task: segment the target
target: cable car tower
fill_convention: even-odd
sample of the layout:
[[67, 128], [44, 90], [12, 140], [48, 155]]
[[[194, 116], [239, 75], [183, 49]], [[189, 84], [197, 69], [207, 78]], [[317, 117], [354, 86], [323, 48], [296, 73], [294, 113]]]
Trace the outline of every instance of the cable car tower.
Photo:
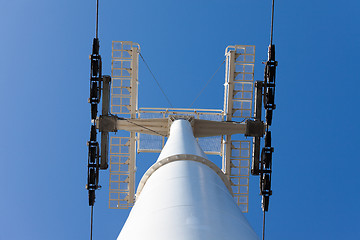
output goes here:
[[[95, 192], [99, 187], [99, 172], [106, 169], [110, 170], [109, 189], [109, 208], [118, 209], [133, 208], [118, 238], [127, 240], [144, 238], [151, 239], [243, 239], [250, 240], [258, 238], [242, 214], [248, 211], [249, 175], [260, 175], [260, 190], [264, 214], [268, 209], [271, 192], [272, 155], [271, 134], [269, 127], [272, 123], [272, 114], [275, 107], [274, 103], [276, 62], [275, 57], [275, 47], [272, 43], [272, 36], [265, 68], [264, 81], [254, 81], [255, 46], [247, 45], [230, 45], [225, 50], [225, 74], [224, 105], [223, 109], [157, 108], [140, 108], [138, 102], [138, 77], [140, 50], [140, 44], [128, 41], [112, 41], [111, 76], [103, 76], [101, 70], [101, 57], [99, 53], [99, 43], [97, 32], [93, 42], [93, 51], [91, 57], [90, 96], [92, 126], [90, 134], [88, 165], [88, 180], [89, 204], [92, 210], [95, 202]], [[135, 186], [136, 164], [136, 154], [143, 152], [151, 152], [160, 153], [159, 157], [143, 176], [138, 187]], [[207, 158], [206, 154], [218, 155], [223, 159], [221, 168]], [[102, 106], [100, 117], [97, 113], [100, 102]], [[264, 123], [262, 116], [263, 106], [266, 114]], [[101, 138], [100, 145], [96, 137], [99, 131]], [[264, 146], [260, 143], [263, 137], [265, 141]]]

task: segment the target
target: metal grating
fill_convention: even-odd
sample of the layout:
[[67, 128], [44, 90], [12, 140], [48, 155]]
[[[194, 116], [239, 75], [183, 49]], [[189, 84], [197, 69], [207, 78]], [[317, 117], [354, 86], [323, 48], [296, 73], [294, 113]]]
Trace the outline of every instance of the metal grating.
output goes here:
[[[111, 92], [111, 108], [110, 110], [112, 114], [121, 115], [124, 117], [130, 117], [130, 115], [135, 114], [137, 106], [138, 70], [138, 53], [140, 49], [139, 44], [131, 42], [121, 41], [112, 41], [112, 54], [111, 75], [112, 79]], [[133, 118], [136, 116], [132, 116]]]
[[255, 53], [255, 46], [243, 45], [237, 45], [235, 46], [229, 46], [226, 50], [226, 63], [225, 90], [224, 109], [227, 116], [227, 120], [231, 120], [231, 118], [250, 118], [252, 115], [253, 102], [252, 104], [253, 94], [254, 71]]
[[[136, 118], [138, 93], [138, 57], [140, 49], [139, 44], [128, 41], [112, 41], [112, 53], [111, 76], [112, 78], [110, 108], [111, 113], [123, 117], [132, 119]], [[110, 136], [110, 169], [109, 192], [109, 208], [122, 209], [126, 209], [134, 204], [135, 194], [135, 180], [136, 146], [135, 133], [128, 133], [122, 132], [121, 134]]]
[[231, 168], [230, 173], [230, 179], [234, 196], [237, 203], [243, 212], [248, 212], [248, 205], [249, 183], [250, 161], [250, 141], [232, 140], [231, 145], [231, 149], [230, 164]]
[[[191, 116], [197, 119], [211, 120], [218, 121], [223, 121], [223, 111], [214, 109], [203, 109], [169, 108], [139, 108], [139, 118], [145, 119], [148, 118], [167, 118], [172, 115]], [[139, 134], [138, 141], [138, 152], [153, 152], [160, 153], [166, 142], [166, 137], [144, 134]], [[216, 136], [214, 137], [210, 137], [198, 138], [199, 144], [206, 154], [222, 155], [222, 136]]]
[[[254, 73], [255, 51], [255, 46], [245, 45], [228, 46], [225, 51], [226, 59], [225, 85], [224, 102], [224, 108], [225, 116], [227, 121], [232, 121], [237, 118], [246, 119], [252, 117], [253, 107], [253, 95]], [[233, 141], [231, 136], [225, 136], [223, 143], [223, 171], [229, 178], [231, 182], [235, 200], [243, 212], [248, 212], [248, 207], [249, 178], [250, 166], [250, 141], [242, 140], [243, 136]]]
[[130, 156], [130, 137], [110, 137], [110, 170], [109, 193], [109, 208], [116, 208], [125, 209], [129, 207], [133, 201], [132, 191], [131, 186], [131, 179], [135, 176], [130, 170], [132, 167]]

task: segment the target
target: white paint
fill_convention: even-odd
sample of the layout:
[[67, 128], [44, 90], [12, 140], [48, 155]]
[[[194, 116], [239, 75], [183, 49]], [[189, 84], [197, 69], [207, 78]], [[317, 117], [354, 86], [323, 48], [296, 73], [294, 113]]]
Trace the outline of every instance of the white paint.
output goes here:
[[[247, 240], [257, 240], [258, 238], [241, 212], [219, 175], [203, 163], [190, 160], [178, 160], [166, 164], [158, 168], [148, 179], [117, 240], [138, 240], [142, 239], [153, 240]], [[182, 120], [176, 120], [171, 127], [170, 137], [160, 156], [158, 161], [168, 157], [180, 154], [190, 154], [206, 157], [198, 145], [192, 134], [192, 130], [189, 122]]]
[[170, 131], [170, 135], [158, 159], [158, 161], [171, 156], [181, 154], [188, 154], [200, 156], [206, 158], [207, 157], [200, 147], [193, 135], [193, 131], [190, 123], [186, 120], [179, 119], [174, 121], [171, 126]]

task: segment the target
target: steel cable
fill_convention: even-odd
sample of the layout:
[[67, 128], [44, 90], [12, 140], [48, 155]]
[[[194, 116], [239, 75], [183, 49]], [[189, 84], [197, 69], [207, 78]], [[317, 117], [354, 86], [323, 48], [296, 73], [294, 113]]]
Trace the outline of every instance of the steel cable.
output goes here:
[[140, 56], [145, 64], [147, 68], [151, 74], [153, 78], [157, 84], [159, 88], [165, 97], [167, 101], [171, 107], [172, 109], [173, 107], [173, 106], [170, 101], [169, 99], [162, 88], [161, 87], [155, 76], [151, 70], [149, 66], [145, 60], [141, 53], [139, 53]]
[[224, 60], [220, 65], [213, 75], [211, 77], [207, 82], [203, 88], [202, 88], [197, 96], [191, 104], [189, 108], [191, 108], [196, 101], [199, 97], [210, 82], [213, 78], [215, 75], [219, 70], [223, 64], [224, 64], [226, 60]]
[[274, 14], [274, 1], [276, 0], [272, 0], [272, 9], [271, 24], [271, 38], [270, 45], [272, 45], [273, 39], [273, 28]]
[[93, 206], [91, 206], [91, 229], [90, 236], [90, 240], [92, 240], [93, 225]]
[[263, 211], [263, 229], [262, 236], [262, 240], [264, 240], [265, 236], [265, 211]]
[[96, 7], [96, 38], [98, 38], [98, 21], [99, 9], [98, 11], [99, 7], [99, 0], [97, 0], [96, 3], [97, 4]]

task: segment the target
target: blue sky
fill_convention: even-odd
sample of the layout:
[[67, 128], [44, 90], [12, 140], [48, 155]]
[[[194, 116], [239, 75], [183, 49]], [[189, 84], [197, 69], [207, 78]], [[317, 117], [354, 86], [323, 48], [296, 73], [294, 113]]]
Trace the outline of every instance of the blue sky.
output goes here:
[[[87, 204], [86, 180], [87, 152], [86, 142], [89, 137], [90, 107], [87, 101], [89, 90], [89, 56], [95, 29], [95, 1], [46, 1], [14, 0], [1, 2], [0, 14], [1, 78], [0, 99], [3, 113], [0, 122], [3, 127], [0, 140], [1, 168], [0, 181], [3, 185], [0, 201], [0, 239], [88, 239], [90, 210]], [[360, 5], [359, 1], [291, 1], [277, 0], [276, 7], [274, 42], [279, 63], [277, 75], [276, 109], [272, 127], [275, 149], [273, 165], [273, 194], [267, 219], [267, 239], [360, 239], [358, 214], [360, 210], [358, 184], [359, 154], [358, 101], [360, 88], [358, 66], [360, 37], [358, 9]], [[140, 43], [142, 53], [175, 107], [188, 107], [224, 58], [224, 51], [227, 45], [238, 44], [256, 45], [255, 79], [263, 80], [263, 67], [269, 39], [271, 1], [196, 0], [192, 1], [137, 0], [131, 1], [101, 1], [100, 16], [100, 49], [103, 59], [103, 72], [110, 75], [111, 40], [128, 40]], [[108, 210], [107, 173], [102, 172], [101, 181], [105, 188], [96, 194], [94, 239], [116, 239], [129, 211]], [[167, 103], [144, 66], [140, 63], [139, 107], [168, 107]], [[224, 68], [221, 68], [194, 106], [201, 108], [222, 108], [223, 98]], [[257, 233], [261, 235], [261, 222], [260, 199], [258, 195], [258, 178], [252, 180], [250, 210], [247, 217]], [[157, 155], [139, 154], [137, 163], [142, 166], [151, 165]]]

